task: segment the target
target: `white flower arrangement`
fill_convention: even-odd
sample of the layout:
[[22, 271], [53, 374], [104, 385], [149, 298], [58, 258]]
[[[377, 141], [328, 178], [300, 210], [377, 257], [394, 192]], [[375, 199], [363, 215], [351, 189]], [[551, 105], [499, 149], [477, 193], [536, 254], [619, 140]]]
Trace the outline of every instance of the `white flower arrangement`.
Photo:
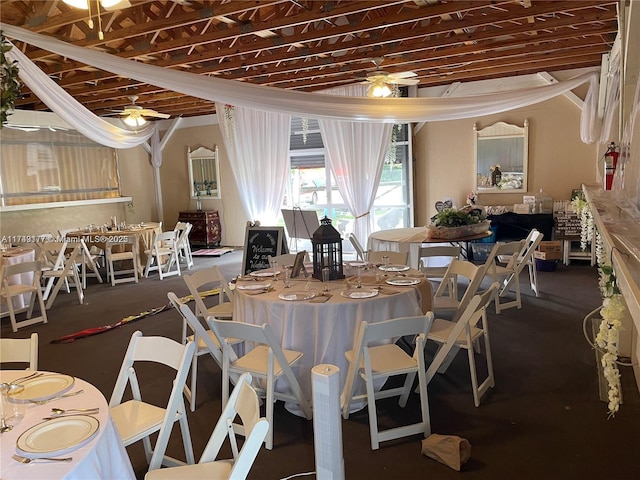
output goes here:
[[579, 217], [581, 222], [581, 237], [580, 244], [582, 251], [586, 250], [587, 246], [592, 242], [594, 229], [593, 224], [593, 217], [586, 200], [578, 196], [572, 200], [572, 203], [574, 210]]
[[618, 366], [618, 347], [619, 333], [626, 307], [616, 281], [615, 275], [612, 266], [607, 262], [606, 253], [602, 243], [602, 236], [596, 230], [595, 235], [596, 253], [599, 271], [599, 285], [603, 298], [603, 304], [600, 310], [600, 314], [602, 318], [595, 340], [595, 344], [602, 353], [601, 362], [603, 373], [608, 385], [608, 415], [612, 418], [619, 409], [621, 388], [620, 377]]
[[234, 106], [229, 104], [224, 104], [224, 116], [227, 121], [227, 137], [229, 141], [232, 141], [234, 134]]

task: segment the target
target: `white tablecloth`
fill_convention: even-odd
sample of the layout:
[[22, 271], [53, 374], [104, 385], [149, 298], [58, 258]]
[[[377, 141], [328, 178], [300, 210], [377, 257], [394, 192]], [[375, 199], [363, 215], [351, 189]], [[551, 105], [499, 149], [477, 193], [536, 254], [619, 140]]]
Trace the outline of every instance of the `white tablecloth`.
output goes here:
[[382, 230], [373, 233], [369, 236], [367, 250], [384, 251], [409, 252], [408, 265], [415, 269], [419, 269], [419, 250], [422, 243], [428, 241], [427, 231], [427, 227], [417, 227], [415, 228], [405, 228]]
[[[0, 268], [0, 273], [1, 273], [5, 265], [13, 265], [19, 263], [31, 261], [35, 260], [35, 249], [24, 249], [19, 247], [17, 248], [8, 250], [8, 251], [2, 254]], [[9, 285], [22, 284], [32, 284], [33, 280], [33, 273], [23, 273], [25, 274], [16, 275], [9, 277]], [[25, 309], [29, 303], [31, 294], [24, 294], [13, 298], [13, 305], [15, 310]], [[2, 310], [3, 316], [8, 313], [3, 305]]]
[[[135, 480], [135, 475], [125, 448], [110, 417], [107, 401], [98, 389], [87, 382], [77, 378], [71, 392], [83, 389], [83, 394], [53, 401], [45, 405], [27, 404], [25, 417], [10, 431], [0, 435], [0, 477], [4, 480], [42, 480], [46, 479], [91, 480], [105, 479], [112, 480]], [[63, 455], [74, 457], [72, 462], [34, 462], [30, 464], [21, 464], [10, 457], [16, 453], [15, 448], [17, 439], [25, 430], [43, 421], [42, 417], [50, 415], [52, 407], [67, 409], [100, 407], [100, 414], [93, 415], [100, 423], [99, 431], [89, 443], [68, 454]], [[5, 371], [0, 372], [1, 382], [7, 382], [30, 373], [23, 371]]]
[[[331, 298], [325, 303], [314, 303], [307, 301], [287, 301], [278, 299], [278, 295], [284, 291], [284, 283], [281, 279], [274, 283], [275, 291], [254, 295], [235, 289], [233, 320], [256, 324], [269, 323], [283, 348], [300, 351], [305, 355], [293, 370], [309, 402], [312, 398], [311, 381], [311, 369], [318, 364], [335, 364], [340, 370], [340, 384], [342, 388], [346, 379], [348, 364], [344, 354], [353, 347], [356, 331], [362, 321], [373, 323], [398, 317], [418, 315], [422, 314], [420, 290], [412, 287], [389, 287], [388, 291], [398, 292], [390, 295], [381, 293], [374, 297], [366, 299], [352, 299], [341, 296], [340, 292], [345, 289], [344, 281], [329, 282]], [[290, 291], [304, 290], [304, 281], [292, 280]], [[323, 285], [315, 279], [310, 283], [313, 290], [320, 291]]]

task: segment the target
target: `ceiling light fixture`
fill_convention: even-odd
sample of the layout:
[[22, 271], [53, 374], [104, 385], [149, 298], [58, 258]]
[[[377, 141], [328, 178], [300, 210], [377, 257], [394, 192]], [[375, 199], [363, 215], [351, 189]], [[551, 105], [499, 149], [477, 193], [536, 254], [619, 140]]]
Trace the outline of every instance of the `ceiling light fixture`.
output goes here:
[[102, 28], [100, 10], [100, 6], [106, 10], [124, 9], [131, 6], [129, 0], [63, 0], [63, 2], [75, 8], [83, 9], [89, 11], [88, 27], [92, 29], [94, 25], [92, 17], [91, 8], [92, 2], [94, 2], [98, 17], [99, 29], [98, 36], [100, 40], [104, 40], [104, 35]]
[[143, 117], [139, 116], [129, 115], [123, 119], [123, 122], [127, 125], [131, 127], [139, 127], [143, 126], [147, 123], [145, 119]]
[[391, 95], [392, 91], [386, 83], [382, 82], [375, 82], [371, 87], [371, 96], [377, 98], [383, 98], [387, 97]]

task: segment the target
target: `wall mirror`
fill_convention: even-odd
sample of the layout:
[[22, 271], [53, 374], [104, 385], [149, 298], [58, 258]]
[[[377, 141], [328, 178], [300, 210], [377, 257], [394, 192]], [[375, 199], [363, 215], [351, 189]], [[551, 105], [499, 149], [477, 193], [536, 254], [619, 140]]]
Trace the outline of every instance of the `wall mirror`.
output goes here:
[[188, 162], [190, 179], [191, 199], [197, 199], [206, 198], [221, 199], [219, 172], [218, 151], [217, 145], [213, 150], [208, 149], [204, 147], [200, 147], [192, 151], [191, 148], [188, 148]]
[[479, 130], [477, 124], [474, 124], [476, 171], [476, 189], [481, 192], [504, 193], [527, 192], [528, 142], [528, 120], [525, 119], [523, 127], [500, 122]]

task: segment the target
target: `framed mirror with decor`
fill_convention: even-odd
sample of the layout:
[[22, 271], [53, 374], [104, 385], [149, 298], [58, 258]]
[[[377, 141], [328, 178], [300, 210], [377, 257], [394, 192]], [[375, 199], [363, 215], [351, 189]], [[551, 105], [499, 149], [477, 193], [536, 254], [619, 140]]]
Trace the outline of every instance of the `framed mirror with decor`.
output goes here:
[[503, 122], [499, 122], [481, 129], [478, 128], [478, 124], [474, 124], [474, 143], [476, 166], [476, 191], [484, 193], [515, 193], [527, 191], [528, 147], [528, 134], [529, 124], [526, 118], [523, 126], [514, 125]]
[[190, 184], [191, 198], [199, 200], [204, 198], [217, 199], [221, 198], [219, 170], [218, 149], [216, 145], [213, 150], [204, 147], [200, 147], [192, 151], [191, 148], [188, 148], [188, 161]]

